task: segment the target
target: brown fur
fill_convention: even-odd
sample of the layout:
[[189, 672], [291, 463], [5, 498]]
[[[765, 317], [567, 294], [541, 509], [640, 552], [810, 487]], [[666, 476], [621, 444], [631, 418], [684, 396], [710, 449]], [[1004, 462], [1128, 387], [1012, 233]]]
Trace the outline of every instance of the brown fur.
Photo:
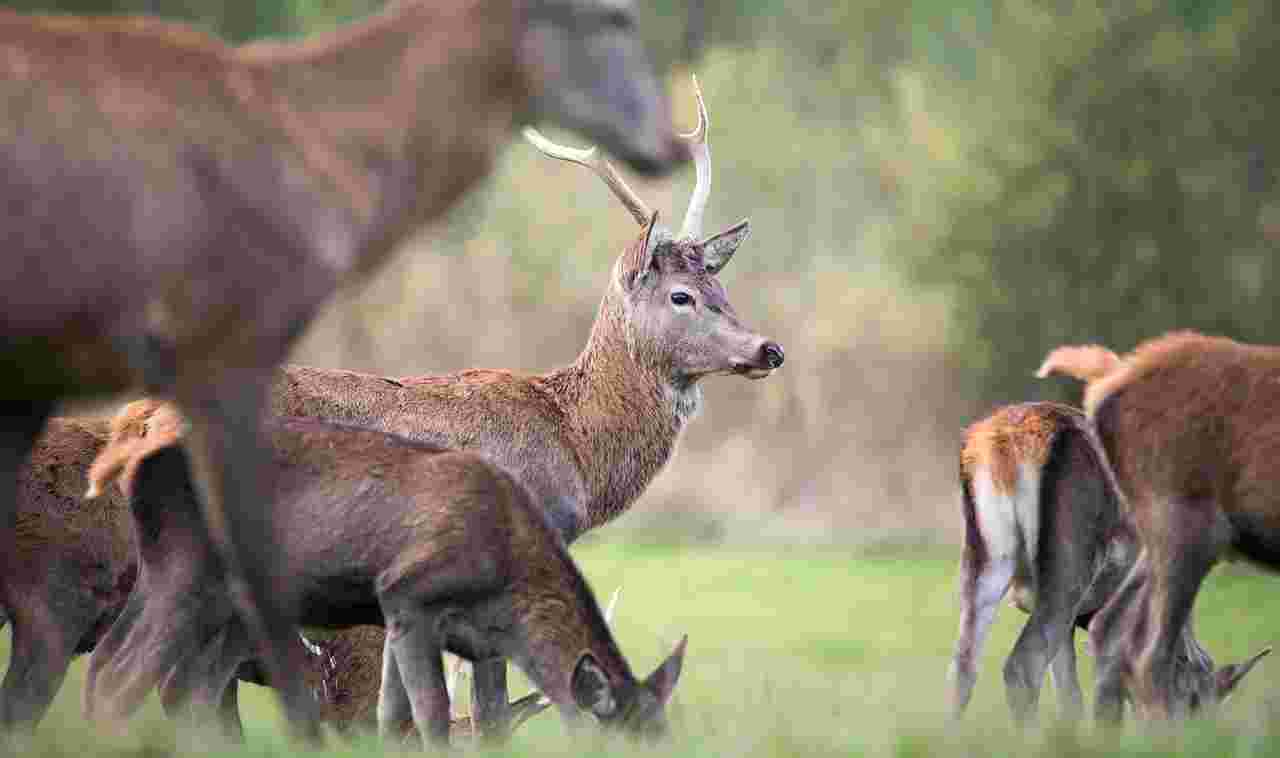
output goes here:
[[[618, 724], [642, 732], [661, 722], [661, 702], [668, 693], [637, 682], [618, 650], [591, 593], [560, 541], [517, 482], [475, 455], [424, 447], [381, 433], [285, 419], [273, 425], [273, 464], [277, 471], [276, 516], [289, 526], [281, 548], [302, 589], [302, 624], [339, 628], [388, 621], [394, 656], [383, 663], [400, 667], [392, 679], [383, 678], [383, 731], [400, 732], [412, 701], [414, 721], [424, 737], [448, 738], [448, 701], [430, 674], [444, 648], [470, 659], [512, 657], [563, 712], [590, 703], [575, 687], [585, 655], [602, 671], [620, 708]], [[223, 575], [192, 572], [191, 554], [212, 551], [196, 523], [183, 455], [170, 446], [157, 451], [134, 445], [144, 460], [114, 470], [132, 472], [133, 514], [143, 541], [138, 609], [123, 614], [92, 659], [86, 697], [91, 709], [126, 717], [151, 687], [160, 687], [164, 703], [206, 709], [222, 701], [226, 674], [250, 654], [246, 636], [235, 628]], [[220, 594], [221, 600], [192, 604], [185, 599], [195, 591]], [[156, 411], [133, 403], [126, 413]], [[121, 423], [121, 428], [146, 428], [147, 424]]]
[[1091, 636], [1099, 656], [1099, 715], [1118, 718], [1117, 699], [1128, 694], [1141, 714], [1164, 717], [1181, 715], [1226, 696], [1258, 659], [1188, 676], [1178, 665], [1182, 630], [1189, 627], [1194, 597], [1213, 563], [1234, 552], [1269, 566], [1280, 566], [1280, 511], [1274, 504], [1280, 478], [1275, 462], [1280, 451], [1280, 349], [1246, 344], [1190, 332], [1175, 332], [1143, 343], [1103, 375], [1092, 374], [1086, 390], [1086, 407], [1128, 505], [1144, 551], [1125, 584], [1091, 626]]
[[280, 665], [290, 719], [313, 733], [309, 696], [295, 688], [291, 584], [276, 565], [272, 526], [258, 509], [270, 484], [262, 480], [261, 389], [296, 337], [343, 278], [373, 269], [418, 226], [435, 219], [489, 172], [495, 154], [518, 123], [544, 117], [597, 138], [641, 172], [662, 173], [688, 154], [670, 129], [667, 108], [630, 26], [612, 22], [627, 9], [583, 0], [399, 0], [368, 19], [309, 40], [232, 47], [186, 27], [153, 20], [0, 14], [0, 197], [8, 212], [0, 270], [0, 397], [0, 506], [0, 560], [12, 562], [13, 478], [57, 400], [68, 396], [120, 391], [137, 386], [178, 400], [192, 426], [190, 441], [211, 528], [244, 581], [248, 617], [272, 664]]
[[[16, 542], [17, 569], [0, 576], [0, 599], [14, 639], [0, 699], [6, 723], [34, 725], [43, 715], [60, 686], [73, 656], [92, 651], [125, 605], [137, 578], [137, 562], [127, 500], [116, 488], [106, 488], [94, 499], [83, 495], [92, 465], [110, 450], [109, 440], [126, 440], [130, 435], [165, 434], [163, 425], [175, 417], [155, 404], [148, 413], [119, 417], [110, 425], [106, 419], [52, 418], [19, 475]], [[309, 688], [317, 694], [323, 721], [344, 730], [354, 724], [374, 724], [382, 644], [381, 630], [361, 627], [341, 631], [325, 644], [335, 653], [330, 661], [309, 657], [304, 672]], [[326, 693], [324, 681], [338, 684], [331, 697]], [[131, 455], [143, 454], [143, 448], [131, 447]], [[252, 671], [247, 675], [256, 682], [260, 677]]]
[[1054, 403], [1024, 403], [1002, 407], [967, 428], [961, 453], [960, 478], [965, 533], [960, 584], [961, 623], [951, 670], [955, 716], [965, 711], [977, 676], [977, 663], [1001, 599], [1009, 592], [1012, 604], [1031, 615], [1005, 663], [1004, 676], [1010, 708], [1018, 719], [1034, 717], [1044, 673], [1050, 666], [1064, 716], [1076, 717], [1082, 706], [1073, 642], [1075, 625], [1084, 626], [1120, 584], [1137, 554], [1135, 537], [1123, 519], [1119, 499], [1105, 471], [1105, 459], [1080, 410]]

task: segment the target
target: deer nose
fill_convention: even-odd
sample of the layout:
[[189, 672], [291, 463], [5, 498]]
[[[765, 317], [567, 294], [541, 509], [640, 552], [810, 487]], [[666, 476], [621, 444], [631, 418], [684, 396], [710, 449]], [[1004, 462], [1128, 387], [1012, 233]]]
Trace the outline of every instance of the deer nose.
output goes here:
[[781, 366], [784, 361], [784, 352], [782, 346], [774, 342], [766, 342], [761, 349], [764, 360], [770, 369], [775, 369]]

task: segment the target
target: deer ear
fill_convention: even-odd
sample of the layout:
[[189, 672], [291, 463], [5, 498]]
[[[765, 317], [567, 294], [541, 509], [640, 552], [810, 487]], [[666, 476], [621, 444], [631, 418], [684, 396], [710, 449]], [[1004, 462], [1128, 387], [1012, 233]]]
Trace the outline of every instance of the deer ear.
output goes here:
[[654, 694], [660, 704], [664, 704], [669, 698], [672, 693], [681, 673], [684, 656], [687, 644], [687, 634], [681, 638], [671, 655], [644, 681], [644, 686]]
[[571, 681], [571, 690], [575, 702], [581, 710], [589, 712], [600, 718], [608, 718], [615, 714], [618, 706], [612, 687], [606, 674], [592, 655], [588, 652], [582, 655], [575, 667]]
[[703, 259], [707, 273], [715, 275], [727, 264], [740, 245], [749, 237], [750, 231], [749, 220], [744, 220], [726, 230], [705, 239], [700, 244], [703, 250]]
[[624, 253], [620, 265], [619, 276], [624, 289], [630, 291], [643, 282], [643, 277], [649, 272], [653, 265], [653, 249], [656, 242], [655, 232], [658, 220], [658, 212], [654, 211], [645, 227], [640, 235]]
[[1231, 694], [1239, 683], [1256, 665], [1259, 661], [1271, 652], [1271, 648], [1267, 647], [1242, 663], [1226, 665], [1215, 671], [1215, 686], [1218, 702], [1223, 701]]

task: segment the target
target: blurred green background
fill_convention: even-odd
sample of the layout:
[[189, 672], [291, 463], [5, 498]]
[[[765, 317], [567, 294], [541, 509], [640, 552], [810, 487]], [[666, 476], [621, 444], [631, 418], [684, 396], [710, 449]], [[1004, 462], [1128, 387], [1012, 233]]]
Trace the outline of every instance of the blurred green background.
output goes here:
[[[703, 416], [690, 427], [675, 460], [626, 516], [574, 551], [602, 595], [623, 584], [618, 635], [641, 673], [649, 670], [680, 630], [691, 631], [690, 664], [681, 691], [688, 754], [1044, 754], [1109, 752], [1117, 746], [1088, 731], [1014, 733], [1005, 714], [999, 668], [1022, 618], [1005, 610], [984, 662], [974, 718], [953, 732], [942, 725], [947, 657], [956, 627], [954, 567], [961, 525], [954, 477], [963, 426], [994, 404], [1033, 399], [1074, 400], [1076, 387], [1031, 378], [1044, 354], [1061, 343], [1098, 341], [1121, 351], [1170, 328], [1196, 328], [1245, 340], [1278, 342], [1275, 251], [1280, 237], [1280, 11], [1271, 0], [1010, 0], [832, 3], [804, 0], [660, 0], [642, 5], [642, 29], [670, 89], [681, 129], [695, 122], [688, 73], [697, 72], [707, 98], [715, 163], [709, 228], [751, 217], [754, 234], [722, 276], [740, 317], [785, 346], [788, 364], [768, 380], [709, 379]], [[629, 216], [595, 178], [580, 169], [546, 160], [515, 139], [490, 180], [437, 228], [423, 231], [385, 270], [339, 296], [293, 355], [298, 362], [400, 375], [485, 366], [540, 371], [569, 362], [584, 343], [614, 258], [637, 231]], [[189, 21], [234, 41], [318, 32], [376, 9], [373, 0], [5, 0], [22, 10], [152, 13]], [[1198, 606], [1199, 629], [1219, 661], [1243, 657], [1269, 641], [1280, 618], [1258, 599], [1275, 590], [1263, 577], [1219, 572]], [[1280, 665], [1268, 660], [1248, 681], [1225, 726], [1195, 728], [1154, 743], [1160, 750], [1211, 755], [1280, 753], [1274, 741], [1234, 727], [1272, 718]], [[74, 732], [76, 682], [63, 691], [44, 752], [115, 749]], [[681, 214], [694, 180], [690, 169], [667, 181], [634, 181], [638, 191], [669, 218]], [[584, 749], [561, 739], [553, 718], [530, 733], [540, 751]], [[1133, 750], [1151, 755], [1153, 734], [1128, 734]], [[172, 746], [164, 735], [143, 751], [164, 753]]]

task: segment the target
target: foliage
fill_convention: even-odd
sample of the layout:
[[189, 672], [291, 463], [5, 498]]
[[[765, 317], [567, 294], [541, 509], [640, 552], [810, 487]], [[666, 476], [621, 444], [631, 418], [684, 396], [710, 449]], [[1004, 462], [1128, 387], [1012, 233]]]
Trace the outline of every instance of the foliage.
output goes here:
[[1269, 2], [1236, 3], [1227, 14], [1189, 13], [1187, 5], [1145, 2], [1061, 4], [1018, 0], [1000, 4], [970, 80], [920, 60], [896, 72], [897, 114], [871, 128], [881, 146], [880, 159], [898, 181], [901, 222], [895, 252], [915, 280], [953, 292], [958, 307], [952, 345], [963, 347], [971, 377], [987, 398], [1009, 400], [1036, 394], [1029, 375], [1048, 348], [1064, 342], [1100, 341], [1120, 349], [1171, 328], [1195, 328], [1254, 341], [1275, 341], [1280, 323], [1269, 304], [1277, 273], [1273, 252], [1280, 237], [1280, 203], [1275, 180], [1280, 141], [1273, 126], [1280, 113], [1280, 99], [1270, 74], [1280, 62], [1275, 7]]

